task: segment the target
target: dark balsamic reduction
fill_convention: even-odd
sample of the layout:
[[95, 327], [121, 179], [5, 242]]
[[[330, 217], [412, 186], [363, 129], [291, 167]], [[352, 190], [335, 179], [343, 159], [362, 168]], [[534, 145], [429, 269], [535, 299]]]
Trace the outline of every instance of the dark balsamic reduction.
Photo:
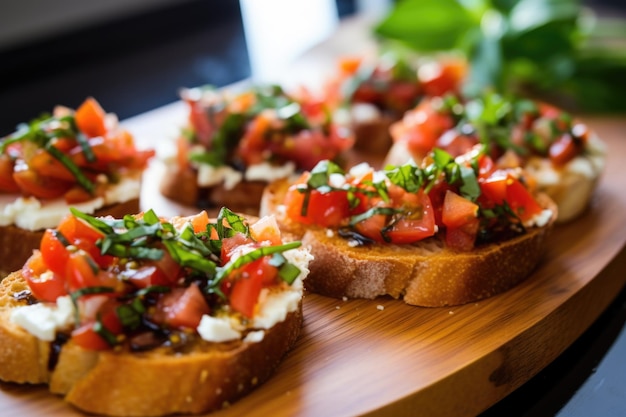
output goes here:
[[69, 335], [61, 333], [57, 333], [54, 341], [50, 345], [50, 354], [48, 360], [48, 370], [53, 371], [57, 365], [61, 351], [63, 346], [69, 339]]

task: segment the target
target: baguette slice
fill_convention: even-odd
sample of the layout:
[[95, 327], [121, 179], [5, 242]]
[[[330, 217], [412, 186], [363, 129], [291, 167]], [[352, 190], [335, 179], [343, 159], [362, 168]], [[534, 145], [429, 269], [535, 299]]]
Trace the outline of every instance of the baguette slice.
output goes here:
[[48, 384], [51, 392], [64, 396], [65, 400], [82, 410], [93, 413], [118, 416], [158, 416], [179, 413], [201, 413], [227, 406], [268, 379], [284, 355], [293, 345], [300, 331], [302, 320], [301, 303], [296, 311], [290, 312], [283, 321], [266, 330], [263, 339], [258, 342], [239, 341], [215, 343], [196, 340], [182, 352], [164, 348], [143, 353], [131, 353], [127, 351], [88, 351], [68, 341], [61, 349], [56, 366], [50, 371], [47, 364], [56, 356], [51, 349], [51, 343], [42, 341], [10, 321], [11, 310], [27, 302], [17, 300], [14, 295], [28, 288], [20, 272], [15, 272], [4, 279], [0, 284], [0, 373], [0, 379], [17, 383]]
[[[38, 248], [44, 232], [44, 230], [39, 230], [33, 231], [21, 228], [14, 225], [8, 225], [6, 226], [0, 226], [0, 277], [4, 277], [12, 271], [20, 269], [32, 254], [34, 249]], [[139, 197], [124, 202], [107, 206], [97, 210], [93, 215], [100, 217], [109, 215], [118, 218], [120, 218], [129, 213], [135, 213], [139, 211]]]
[[[308, 274], [309, 252], [298, 249], [286, 256], [300, 268], [298, 275], [291, 284], [282, 283], [262, 287], [252, 313], [237, 313], [242, 306], [225, 304], [220, 297], [210, 298], [204, 309], [197, 300], [171, 304], [165, 300], [178, 289], [185, 289], [191, 285], [182, 276], [170, 283], [172, 290], [162, 297], [146, 301], [149, 295], [136, 293], [147, 287], [134, 286], [133, 278], [121, 279], [125, 283], [116, 290], [124, 292], [116, 297], [119, 302], [133, 296], [132, 308], [141, 315], [140, 333], [121, 333], [115, 339], [118, 343], [103, 350], [84, 348], [73, 332], [76, 328], [74, 313], [81, 316], [80, 336], [85, 316], [94, 308], [106, 319], [107, 310], [102, 310], [108, 301], [95, 305], [89, 302], [102, 295], [77, 294], [80, 314], [67, 296], [56, 298], [56, 303], [36, 300], [23, 274], [34, 274], [31, 263], [0, 281], [0, 380], [16, 383], [47, 384], [51, 392], [63, 396], [66, 401], [81, 410], [95, 414], [117, 416], [161, 416], [173, 414], [210, 412], [229, 405], [267, 380], [298, 337], [302, 324], [303, 279]], [[172, 322], [168, 338], [162, 341], [153, 326], [163, 321], [156, 316], [172, 312], [176, 315], [202, 314], [197, 330], [184, 324], [182, 329]], [[171, 224], [177, 229], [206, 218], [202, 214], [192, 217], [174, 217]], [[278, 232], [271, 220], [267, 218], [263, 228], [255, 232], [267, 238]], [[113, 273], [124, 267], [127, 274], [141, 270], [139, 265], [126, 267], [123, 261], [105, 268]], [[246, 243], [245, 249], [252, 249], [250, 239], [242, 238], [235, 245]], [[46, 271], [37, 276], [38, 282], [53, 273]], [[143, 349], [130, 350], [132, 340]], [[68, 286], [75, 275], [63, 276]], [[99, 288], [90, 284], [75, 291]], [[234, 280], [242, 279], [242, 273], [231, 275]], [[141, 262], [141, 258], [130, 258], [134, 264]], [[168, 237], [170, 244], [182, 247]], [[148, 286], [167, 285], [153, 282]], [[239, 282], [227, 281], [234, 287]], [[249, 217], [245, 221], [259, 221]]]
[[266, 189], [261, 206], [261, 214], [275, 213], [282, 230], [289, 231], [300, 239], [304, 247], [309, 247], [314, 258], [309, 265], [310, 273], [306, 281], [307, 290], [323, 295], [338, 298], [346, 297], [371, 299], [386, 295], [396, 298], [401, 298], [408, 304], [427, 307], [438, 307], [465, 304], [489, 297], [508, 290], [526, 278], [540, 261], [545, 248], [546, 239], [555, 221], [557, 210], [555, 205], [549, 197], [540, 194], [538, 201], [543, 207], [551, 210], [553, 215], [547, 226], [531, 228], [524, 234], [505, 241], [480, 246], [469, 252], [457, 252], [446, 247], [436, 236], [411, 245], [374, 244], [356, 245], [353, 241], [339, 237], [334, 230], [319, 227], [303, 225], [286, 218], [282, 202], [289, 185], [286, 181], [274, 183]]

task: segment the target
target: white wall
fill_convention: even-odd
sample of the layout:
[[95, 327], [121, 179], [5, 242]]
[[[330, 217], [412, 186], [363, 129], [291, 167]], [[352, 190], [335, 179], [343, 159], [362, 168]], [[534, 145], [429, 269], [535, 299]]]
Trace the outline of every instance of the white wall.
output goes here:
[[139, 12], [151, 10], [170, 4], [180, 3], [188, 0], [0, 0], [0, 49], [10, 46], [44, 38], [52, 34], [57, 34], [95, 24], [114, 18], [127, 16]]

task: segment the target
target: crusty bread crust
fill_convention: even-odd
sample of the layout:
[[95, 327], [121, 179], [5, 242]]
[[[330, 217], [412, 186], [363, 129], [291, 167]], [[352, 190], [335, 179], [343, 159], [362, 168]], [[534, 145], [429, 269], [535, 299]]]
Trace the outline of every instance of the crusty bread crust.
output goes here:
[[237, 212], [253, 215], [257, 215], [260, 200], [267, 182], [261, 181], [250, 181], [242, 180], [231, 189], [227, 189], [221, 184], [209, 187], [200, 187], [197, 182], [197, 172], [192, 169], [184, 169], [175, 164], [166, 164], [166, 170], [159, 185], [160, 192], [166, 197], [179, 203], [192, 207], [207, 209], [226, 207]]
[[[44, 232], [43, 230], [35, 231], [26, 230], [13, 225], [0, 226], [0, 277], [5, 276], [9, 273], [20, 269], [32, 254], [33, 249], [38, 248]], [[139, 210], [139, 198], [135, 198], [124, 202], [101, 208], [94, 213], [95, 216], [105, 216], [109, 215], [120, 218], [129, 213], [137, 213]]]
[[107, 351], [101, 352], [85, 350], [70, 342], [63, 345], [56, 367], [50, 372], [47, 367], [51, 344], [39, 340], [9, 321], [10, 310], [26, 301], [17, 301], [12, 295], [27, 288], [20, 272], [9, 275], [0, 284], [0, 347], [0, 379], [13, 382], [48, 383], [51, 392], [65, 396], [65, 400], [82, 410], [93, 413], [117, 416], [159, 416], [178, 413], [200, 413], [215, 410], [229, 405], [268, 379], [286, 353], [295, 342], [302, 326], [301, 303], [297, 310], [288, 314], [285, 320], [266, 330], [263, 340], [259, 342], [240, 341], [213, 343], [197, 340], [186, 346], [184, 351], [162, 348], [142, 353]]
[[285, 193], [289, 186], [288, 181], [279, 181], [271, 184], [266, 190], [262, 200], [261, 215], [275, 214], [282, 230], [288, 231], [301, 240], [304, 247], [309, 247], [314, 258], [309, 265], [310, 272], [305, 283], [307, 290], [327, 296], [372, 299], [385, 295], [403, 299], [408, 304], [427, 307], [438, 307], [464, 304], [492, 296], [507, 290], [526, 278], [537, 265], [544, 251], [546, 238], [556, 218], [557, 209], [551, 199], [544, 195], [537, 197], [541, 205], [552, 210], [553, 216], [548, 225], [540, 228], [532, 228], [522, 235], [505, 241], [480, 246], [469, 252], [459, 252], [446, 248], [438, 238], [433, 237], [412, 245], [371, 244], [359, 246], [349, 240], [337, 236], [336, 232], [329, 229], [302, 225], [287, 218], [281, 205]]

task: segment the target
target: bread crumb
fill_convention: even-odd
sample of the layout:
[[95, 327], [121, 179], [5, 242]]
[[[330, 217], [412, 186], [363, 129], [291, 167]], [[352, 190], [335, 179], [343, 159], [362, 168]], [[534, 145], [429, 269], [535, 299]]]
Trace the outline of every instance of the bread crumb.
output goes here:
[[326, 229], [326, 235], [329, 239], [330, 238], [334, 237], [334, 231], [331, 229]]
[[340, 306], [336, 306], [335, 309], [338, 309], [336, 310], [340, 309]]
[[202, 383], [206, 381], [208, 377], [208, 370], [205, 369], [201, 371], [200, 378], [200, 382]]
[[453, 315], [455, 313], [453, 311], [449, 311], [449, 315]]
[[380, 311], [384, 310], [385, 307], [382, 305], [377, 305], [377, 309]]
[[218, 387], [215, 392], [217, 394], [215, 395], [220, 395], [222, 394], [222, 390], [221, 387]]
[[342, 300], [345, 301], [343, 302], [348, 301], [348, 297], [344, 296], [343, 295]]

